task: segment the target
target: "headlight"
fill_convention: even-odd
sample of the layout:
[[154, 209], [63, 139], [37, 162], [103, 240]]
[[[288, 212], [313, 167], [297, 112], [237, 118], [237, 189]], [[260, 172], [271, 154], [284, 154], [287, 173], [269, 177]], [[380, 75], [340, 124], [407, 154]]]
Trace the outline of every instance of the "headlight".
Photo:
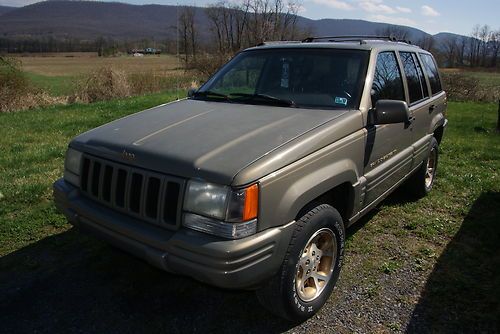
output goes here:
[[186, 199], [184, 205], [185, 210], [211, 217], [221, 219], [225, 219], [225, 215], [226, 201], [228, 193], [228, 187], [207, 183], [192, 180], [188, 182]]
[[233, 189], [229, 187], [192, 180], [188, 183], [184, 205], [184, 210], [188, 212], [184, 214], [183, 225], [192, 229], [215, 235], [233, 239], [245, 237], [256, 233], [257, 222], [259, 189], [257, 183], [242, 189]]
[[82, 153], [71, 148], [68, 148], [65, 159], [65, 164], [64, 179], [69, 182], [76, 186], [79, 186], [80, 180], [80, 166], [82, 157]]

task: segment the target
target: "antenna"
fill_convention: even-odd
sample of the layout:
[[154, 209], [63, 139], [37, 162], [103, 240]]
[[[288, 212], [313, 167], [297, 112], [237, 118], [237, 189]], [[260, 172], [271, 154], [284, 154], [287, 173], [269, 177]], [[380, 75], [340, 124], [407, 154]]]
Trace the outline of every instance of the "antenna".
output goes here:
[[[177, 0], [176, 7], [176, 48], [177, 66], [177, 70], [181, 69], [180, 68], [180, 61], [179, 42], [179, 3]], [[179, 89], [180, 89], [179, 85], [180, 85], [179, 81], [179, 77], [180, 76], [176, 75], [176, 97], [178, 102], [180, 100], [179, 95]]]

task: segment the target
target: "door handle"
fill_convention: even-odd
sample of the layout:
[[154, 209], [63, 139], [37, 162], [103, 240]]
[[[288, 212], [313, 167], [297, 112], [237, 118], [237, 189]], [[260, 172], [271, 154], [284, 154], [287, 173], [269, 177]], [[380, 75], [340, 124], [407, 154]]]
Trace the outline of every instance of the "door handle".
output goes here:
[[433, 112], [436, 108], [436, 105], [431, 105], [429, 108], [429, 112]]
[[408, 119], [408, 123], [410, 123], [410, 124], [414, 122], [415, 121], [415, 117], [414, 116], [410, 116]]

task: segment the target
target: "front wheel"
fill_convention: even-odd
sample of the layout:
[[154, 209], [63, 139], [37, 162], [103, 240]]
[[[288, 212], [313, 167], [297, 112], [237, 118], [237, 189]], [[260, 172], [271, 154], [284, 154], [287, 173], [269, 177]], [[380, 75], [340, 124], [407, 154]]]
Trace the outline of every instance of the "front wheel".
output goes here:
[[339, 276], [344, 251], [345, 233], [342, 218], [336, 209], [329, 205], [323, 204], [317, 206], [305, 214], [296, 222], [296, 226], [283, 263], [280, 270], [273, 278], [257, 291], [257, 296], [262, 305], [271, 312], [286, 319], [294, 321], [302, 321], [314, 315], [325, 303], [330, 295]]

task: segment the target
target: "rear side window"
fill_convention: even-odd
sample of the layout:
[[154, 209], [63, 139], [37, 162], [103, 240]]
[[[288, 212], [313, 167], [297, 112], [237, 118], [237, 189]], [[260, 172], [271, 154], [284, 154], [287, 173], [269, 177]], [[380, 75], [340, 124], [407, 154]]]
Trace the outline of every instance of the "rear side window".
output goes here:
[[414, 53], [406, 52], [400, 52], [401, 60], [402, 61], [405, 75], [408, 86], [410, 103], [412, 103], [423, 99], [428, 96], [427, 87], [422, 71]]
[[417, 68], [418, 73], [422, 87], [423, 94], [424, 98], [429, 97], [429, 93], [427, 85], [421, 64], [417, 57], [417, 56], [414, 52], [412, 55]]
[[442, 91], [442, 87], [441, 84], [438, 70], [436, 65], [431, 55], [427, 54], [420, 54], [423, 64], [423, 66], [428, 77], [430, 83], [431, 89], [433, 95], [438, 93]]
[[382, 52], [377, 56], [377, 60], [373, 84], [371, 92], [372, 100], [372, 105], [375, 106], [376, 102], [381, 99], [400, 100], [405, 100], [402, 79], [396, 56], [394, 52]]

